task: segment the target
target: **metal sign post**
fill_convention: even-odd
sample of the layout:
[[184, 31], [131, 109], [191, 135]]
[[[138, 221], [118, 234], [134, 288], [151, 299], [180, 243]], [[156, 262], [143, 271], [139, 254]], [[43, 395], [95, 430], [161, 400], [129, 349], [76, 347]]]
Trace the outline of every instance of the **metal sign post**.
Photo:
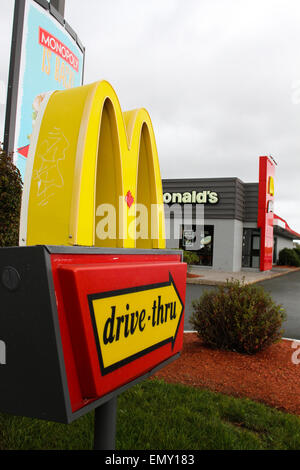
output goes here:
[[61, 16], [64, 17], [65, 7], [65, 0], [50, 0], [50, 4], [52, 4], [54, 8], [58, 11]]
[[115, 450], [116, 432], [117, 403], [117, 397], [114, 397], [99, 407], [95, 409], [94, 436], [94, 450]]
[[4, 138], [4, 150], [11, 155], [14, 150], [14, 140], [16, 120], [15, 121], [17, 107], [19, 75], [20, 71], [20, 62], [22, 43], [23, 26], [25, 2], [24, 0], [20, 0], [15, 2], [12, 39], [8, 86], [7, 91], [7, 99]]

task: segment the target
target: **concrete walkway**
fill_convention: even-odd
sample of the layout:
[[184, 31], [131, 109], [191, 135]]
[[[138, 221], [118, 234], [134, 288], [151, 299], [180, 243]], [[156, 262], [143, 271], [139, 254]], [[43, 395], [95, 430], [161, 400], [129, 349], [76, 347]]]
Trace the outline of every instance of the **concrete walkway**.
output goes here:
[[[251, 284], [262, 281], [275, 278], [292, 272], [299, 271], [300, 268], [278, 267], [274, 266], [272, 270], [264, 272], [254, 269], [249, 269], [238, 272], [227, 272], [214, 270], [206, 268], [202, 268], [199, 266], [189, 266], [188, 271], [187, 284], [214, 285], [225, 284], [227, 280], [236, 279], [241, 281], [244, 279], [245, 284]], [[189, 277], [190, 275], [194, 277]]]

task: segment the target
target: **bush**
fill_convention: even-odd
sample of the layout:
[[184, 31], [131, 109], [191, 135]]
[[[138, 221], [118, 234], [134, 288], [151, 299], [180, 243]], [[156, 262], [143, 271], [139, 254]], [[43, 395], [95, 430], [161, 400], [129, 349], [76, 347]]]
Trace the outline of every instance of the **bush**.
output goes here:
[[295, 251], [299, 258], [300, 260], [300, 246], [298, 243], [294, 249], [294, 251]]
[[183, 256], [183, 261], [190, 265], [194, 264], [198, 264], [199, 262], [199, 258], [197, 254], [192, 251], [184, 251]]
[[0, 246], [17, 246], [19, 237], [20, 208], [21, 206], [22, 182], [19, 171], [15, 166], [9, 156], [4, 152], [0, 145]]
[[300, 255], [298, 251], [298, 249], [292, 249], [284, 248], [279, 252], [278, 265], [283, 265], [300, 267]]
[[235, 351], [242, 353], [253, 354], [266, 348], [281, 339], [283, 332], [281, 328], [286, 316], [284, 310], [281, 305], [276, 305], [270, 296], [261, 286], [249, 285], [232, 280], [227, 282], [225, 286], [219, 286], [211, 291], [204, 291], [199, 300], [193, 302], [193, 311], [190, 323], [197, 332], [201, 340], [208, 346], [219, 349]]

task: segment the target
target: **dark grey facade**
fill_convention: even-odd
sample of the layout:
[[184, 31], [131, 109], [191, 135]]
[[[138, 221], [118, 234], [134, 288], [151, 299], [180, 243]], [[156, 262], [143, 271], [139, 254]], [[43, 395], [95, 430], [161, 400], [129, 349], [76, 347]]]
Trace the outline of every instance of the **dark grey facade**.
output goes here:
[[244, 183], [244, 220], [248, 222], [253, 222], [257, 223], [258, 207], [258, 183]]

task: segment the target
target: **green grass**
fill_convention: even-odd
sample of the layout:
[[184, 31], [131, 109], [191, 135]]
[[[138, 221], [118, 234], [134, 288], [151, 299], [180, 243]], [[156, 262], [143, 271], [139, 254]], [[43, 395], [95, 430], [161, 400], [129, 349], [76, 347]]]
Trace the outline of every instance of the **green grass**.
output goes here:
[[[240, 450], [270, 449], [300, 450], [300, 418], [274, 409], [247, 399], [238, 399], [204, 390], [178, 385], [172, 385], [156, 380], [148, 380], [122, 394], [118, 399], [117, 436], [117, 450], [149, 449], [154, 450]], [[25, 450], [54, 449], [52, 450], [91, 449], [93, 445], [93, 413], [90, 413], [70, 425], [65, 425], [26, 418], [14, 417], [0, 413], [0, 450], [14, 449]]]

